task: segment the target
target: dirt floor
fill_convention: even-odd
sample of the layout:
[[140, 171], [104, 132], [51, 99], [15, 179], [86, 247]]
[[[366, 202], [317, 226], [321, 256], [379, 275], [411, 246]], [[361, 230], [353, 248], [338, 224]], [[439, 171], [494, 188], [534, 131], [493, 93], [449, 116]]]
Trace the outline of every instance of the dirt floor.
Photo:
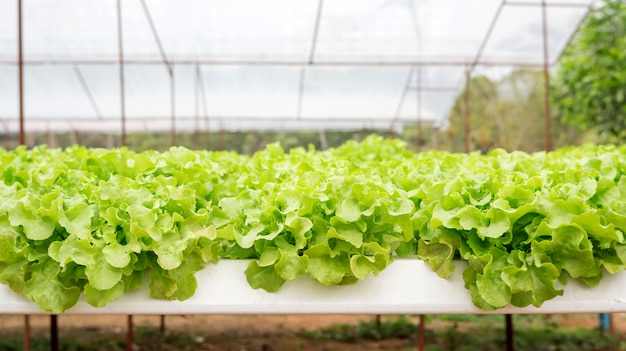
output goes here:
[[[134, 351], [158, 349], [165, 350], [193, 350], [264, 351], [297, 350], [302, 351], [417, 350], [417, 332], [413, 337], [359, 340], [349, 342], [302, 336], [308, 332], [312, 333], [335, 326], [355, 326], [374, 321], [377, 316], [367, 315], [212, 315], [174, 316], [140, 315], [132, 317]], [[59, 338], [63, 349], [72, 350], [98, 350], [113, 349], [108, 346], [80, 347], [104, 338], [118, 349], [125, 350], [128, 317], [121, 315], [88, 316], [62, 315], [57, 317]], [[551, 315], [540, 318], [543, 324], [546, 320], [559, 327], [594, 329], [598, 327], [598, 318], [596, 314], [576, 314], [574, 315]], [[25, 316], [11, 315], [0, 316], [0, 337], [8, 336], [19, 339], [23, 337]], [[50, 333], [50, 316], [29, 316], [31, 338], [33, 340], [44, 339], [47, 343]], [[454, 328], [455, 331], [471, 328], [473, 321], [454, 322], [430, 317], [426, 326], [426, 330], [438, 330]], [[612, 314], [612, 325], [615, 333], [626, 334], [626, 314]], [[495, 323], [499, 326], [489, 332], [501, 332], [504, 323], [496, 316], [489, 316], [491, 323]], [[399, 316], [381, 316], [381, 321], [397, 319]], [[7, 346], [0, 345], [0, 351], [13, 350]], [[417, 322], [417, 317], [411, 317]]]

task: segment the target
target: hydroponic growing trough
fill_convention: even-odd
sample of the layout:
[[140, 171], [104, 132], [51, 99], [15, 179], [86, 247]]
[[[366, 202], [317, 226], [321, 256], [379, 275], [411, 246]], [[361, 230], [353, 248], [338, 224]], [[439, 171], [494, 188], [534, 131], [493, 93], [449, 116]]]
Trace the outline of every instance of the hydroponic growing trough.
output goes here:
[[[622, 273], [604, 278], [600, 285], [592, 288], [573, 282], [567, 285], [563, 295], [546, 302], [539, 308], [531, 306], [523, 308], [508, 306], [492, 312], [483, 311], [472, 304], [469, 294], [464, 287], [460, 270], [447, 280], [439, 278], [423, 261], [415, 259], [398, 259], [376, 277], [369, 277], [355, 285], [326, 287], [309, 278], [302, 277], [288, 283], [280, 291], [273, 293], [250, 288], [242, 272], [248, 263], [244, 260], [225, 260], [216, 265], [211, 265], [197, 273], [198, 288], [194, 296], [184, 301], [157, 300], [150, 298], [147, 287], [128, 293], [104, 307], [96, 308], [81, 299], [76, 305], [65, 312], [71, 314], [169, 314], [173, 315], [188, 314], [457, 314], [470, 314], [493, 313], [504, 314], [618, 312], [626, 312], [626, 274]], [[13, 314], [39, 314], [44, 313], [36, 304], [11, 291], [5, 286], [0, 286], [0, 313]]]
[[176, 313], [535, 313], [624, 311], [621, 293], [625, 289], [626, 232], [626, 148], [590, 145], [533, 154], [497, 150], [488, 154], [414, 153], [407, 151], [403, 142], [371, 137], [360, 143], [350, 142], [338, 148], [322, 151], [297, 149], [286, 153], [276, 144], [250, 157], [229, 153], [194, 152], [180, 147], [164, 152], [135, 153], [124, 149], [18, 149], [0, 154], [3, 176], [0, 186], [0, 270], [2, 313]]

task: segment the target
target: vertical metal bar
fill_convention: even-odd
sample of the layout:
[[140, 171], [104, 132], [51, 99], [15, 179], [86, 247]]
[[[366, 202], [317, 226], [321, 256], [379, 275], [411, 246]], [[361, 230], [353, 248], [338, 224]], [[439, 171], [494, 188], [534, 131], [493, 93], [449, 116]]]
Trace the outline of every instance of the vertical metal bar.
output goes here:
[[423, 315], [419, 315], [419, 322], [418, 341], [418, 351], [424, 351], [425, 349], [425, 315], [421, 314]]
[[10, 132], [8, 124], [3, 120], [1, 118], [0, 121], [2, 123], [4, 131], [4, 145], [3, 143], [4, 148], [8, 150], [10, 147]]
[[128, 315], [127, 318], [127, 324], [126, 345], [126, 351], [133, 351], [134, 340], [133, 333], [133, 320], [132, 315]]
[[202, 73], [199, 64], [198, 67], [198, 71], [199, 83], [200, 93], [202, 98], [201, 100], [203, 108], [203, 114], [205, 118], [205, 143], [208, 150], [212, 149], [210, 131], [210, 122], [208, 113], [207, 108], [206, 95]]
[[470, 133], [470, 115], [469, 106], [470, 84], [470, 71], [469, 66], [466, 70], [466, 78], [464, 96], [464, 134], [465, 152], [467, 153], [471, 152]]
[[[22, 0], [17, 0], [18, 40], [18, 70], [19, 110], [19, 145], [25, 145], [24, 119], [24, 91], [23, 70], [24, 66], [23, 57], [23, 31]], [[31, 351], [30, 333], [30, 315], [24, 315], [24, 351]]]
[[195, 67], [194, 78], [194, 128], [193, 147], [195, 150], [199, 149], [199, 131], [200, 127], [199, 98], [199, 71], [197, 63]]
[[417, 122], [417, 148], [415, 149], [420, 153], [423, 140], [422, 121], [422, 114], [421, 91], [421, 67], [416, 67], [416, 81], [417, 87], [416, 94]]
[[175, 74], [174, 67], [173, 64], [170, 68], [170, 93], [171, 115], [171, 146], [177, 146], [176, 131], [176, 107], [175, 100], [176, 102], [175, 93]]
[[[121, 9], [121, 0], [117, 0], [116, 5], [117, 9], [118, 31], [118, 56], [120, 92], [121, 126], [121, 146], [127, 146], [126, 129], [125, 93], [124, 59], [123, 42], [122, 10]], [[133, 319], [132, 315], [128, 315], [127, 320], [126, 351], [133, 351], [134, 338], [133, 331]]]
[[505, 321], [506, 343], [506, 351], [514, 351], [514, 343], [513, 324], [512, 315], [510, 314], [506, 314], [505, 317]]
[[23, 70], [24, 66], [23, 53], [23, 20], [22, 1], [18, 0], [18, 68], [18, 78], [19, 100], [19, 145], [25, 145], [24, 114], [24, 79], [23, 81], [24, 74]]
[[160, 315], [160, 332], [163, 336], [165, 332], [165, 315]]
[[544, 109], [545, 129], [545, 151], [552, 151], [552, 142], [551, 109], [549, 93], [550, 85], [549, 69], [548, 41], [547, 16], [547, 9], [546, 0], [542, 0], [542, 23], [543, 45], [543, 53], [544, 93], [544, 103], [545, 111]]
[[58, 351], [59, 349], [58, 328], [58, 326], [57, 315], [51, 315], [50, 318], [50, 350], [53, 351]]
[[124, 62], [123, 39], [122, 15], [121, 10], [121, 0], [117, 0], [117, 9], [118, 31], [118, 59], [119, 71], [120, 93], [121, 122], [121, 146], [127, 146], [126, 133], [126, 123], [125, 100], [125, 93]]
[[31, 332], [30, 323], [30, 315], [25, 315], [24, 318], [24, 332], [23, 330], [24, 338], [24, 351], [31, 351], [31, 335], [30, 330]]
[[223, 120], [220, 120], [219, 140], [219, 150], [223, 151], [226, 147], [224, 132]]
[[212, 149], [212, 145], [210, 123], [210, 122], [207, 116], [205, 119], [205, 143], [207, 151]]

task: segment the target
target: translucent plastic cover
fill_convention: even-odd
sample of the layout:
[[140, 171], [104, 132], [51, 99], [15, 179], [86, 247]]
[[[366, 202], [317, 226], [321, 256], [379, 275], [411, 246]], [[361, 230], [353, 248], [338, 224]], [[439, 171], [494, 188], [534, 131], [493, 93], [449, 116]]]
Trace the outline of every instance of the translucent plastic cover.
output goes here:
[[[123, 114], [129, 130], [255, 129], [394, 129], [419, 121], [445, 128], [451, 106], [462, 91], [467, 73], [482, 67], [542, 67], [545, 59], [554, 64], [593, 4], [591, 0], [546, 0], [546, 51], [544, 55], [543, 2], [539, 0], [506, 1], [496, 0], [303, 0], [299, 1], [279, 0], [125, 0], [22, 0], [23, 110], [27, 131], [70, 130], [94, 130], [119, 131]], [[0, 0], [0, 128], [5, 133], [18, 130], [19, 108], [18, 1]]]

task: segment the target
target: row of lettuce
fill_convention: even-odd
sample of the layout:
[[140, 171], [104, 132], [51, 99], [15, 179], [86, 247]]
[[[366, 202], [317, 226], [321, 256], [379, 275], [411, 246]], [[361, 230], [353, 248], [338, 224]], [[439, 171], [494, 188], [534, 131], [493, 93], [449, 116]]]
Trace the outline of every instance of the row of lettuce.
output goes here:
[[93, 149], [74, 147], [63, 150], [40, 147], [0, 152], [0, 281], [49, 312], [60, 313], [75, 305], [82, 293], [88, 303], [100, 308], [148, 280], [152, 298], [185, 300], [194, 294], [197, 284], [194, 273], [222, 259], [252, 259], [244, 274], [252, 287], [274, 292], [288, 281], [305, 274], [325, 285], [352, 283], [383, 270], [395, 257], [417, 257], [428, 262], [439, 276], [446, 279], [454, 271], [456, 259], [469, 262], [462, 275], [474, 305], [489, 311], [511, 304], [516, 306], [539, 305], [561, 293], [569, 278], [594, 286], [604, 274], [620, 272], [626, 264], [626, 178], [622, 177], [626, 163], [626, 148], [587, 145], [562, 149], [553, 152], [529, 154], [499, 150], [486, 154], [456, 154], [440, 151], [415, 154], [406, 150], [404, 142], [372, 136], [361, 142], [349, 142], [337, 148], [324, 151], [297, 149], [286, 152], [276, 143], [250, 157], [228, 152], [193, 151], [177, 147], [161, 153], [154, 151], [137, 153], [124, 149]]

